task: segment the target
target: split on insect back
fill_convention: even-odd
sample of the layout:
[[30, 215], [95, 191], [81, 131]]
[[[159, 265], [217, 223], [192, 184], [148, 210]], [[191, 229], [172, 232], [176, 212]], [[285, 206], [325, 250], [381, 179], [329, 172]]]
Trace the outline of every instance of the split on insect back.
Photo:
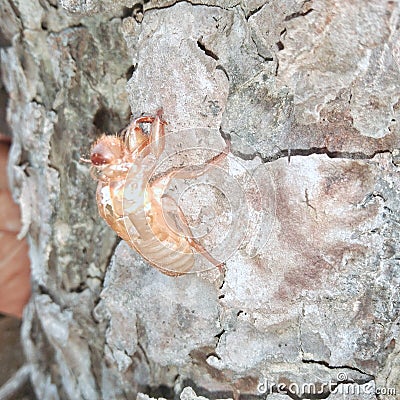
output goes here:
[[[190, 137], [187, 130], [166, 135], [167, 124], [160, 108], [154, 116], [142, 116], [135, 119], [118, 135], [103, 135], [92, 145], [90, 159], [92, 177], [98, 181], [96, 197], [99, 213], [112, 229], [151, 265], [167, 275], [174, 276], [203, 271], [216, 267], [222, 272], [224, 261], [247, 241], [252, 240], [257, 233], [249, 227], [251, 223], [257, 222], [257, 215], [250, 216], [249, 205], [251, 201], [259, 207], [261, 196], [251, 175], [239, 182], [227, 172], [227, 165], [233, 158], [227, 156], [230, 152], [230, 141], [226, 139], [223, 151], [204, 146], [188, 145], [182, 147], [182, 143]], [[209, 129], [194, 129], [194, 138], [209, 135]], [[180, 150], [168, 152], [169, 143], [181, 144]], [[210, 198], [219, 206], [214, 209], [210, 202]], [[201, 162], [193, 165], [193, 160], [200, 157]], [[241, 170], [244, 177], [243, 168], [237, 165], [234, 169]], [[220, 226], [225, 226], [225, 234], [221, 231]]]

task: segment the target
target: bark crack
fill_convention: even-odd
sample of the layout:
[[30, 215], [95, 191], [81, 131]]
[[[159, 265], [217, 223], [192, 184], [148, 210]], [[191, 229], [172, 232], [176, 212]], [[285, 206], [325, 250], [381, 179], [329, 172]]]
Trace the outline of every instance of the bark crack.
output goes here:
[[[329, 369], [333, 370], [342, 369], [346, 369], [352, 371], [357, 372], [364, 376], [364, 378], [360, 378], [356, 383], [360, 384], [364, 384], [370, 381], [375, 379], [375, 376], [367, 373], [356, 367], [354, 367], [347, 365], [341, 365], [339, 366], [331, 365], [327, 362], [323, 360], [303, 359], [302, 358], [302, 362], [305, 364], [316, 364], [321, 365]], [[340, 382], [343, 383], [345, 382]]]
[[245, 14], [245, 18], [247, 22], [248, 21], [250, 17], [256, 14], [263, 9], [263, 8], [266, 4], [265, 3], [260, 6], [255, 8], [256, 9], [251, 10], [246, 14], [242, 7], [242, 9]]
[[251, 40], [253, 43], [254, 44], [257, 55], [265, 62], [270, 62], [274, 61], [274, 58], [272, 57], [268, 57], [261, 54], [259, 50], [258, 46], [253, 36], [251, 36]]
[[158, 9], [156, 10], [158, 10], [170, 8], [180, 3], [186, 3], [191, 5], [195, 7], [197, 6], [201, 7], [205, 7], [216, 8], [224, 10], [231, 10], [238, 6], [240, 3], [239, 1], [235, 4], [229, 7], [225, 7], [221, 5], [215, 4], [203, 4], [193, 3], [192, 1], [188, 0], [178, 0], [174, 2], [175, 3], [164, 5], [148, 5], [150, 6], [144, 8], [144, 13], [150, 10]]
[[229, 83], [230, 79], [230, 78], [226, 69], [220, 64], [218, 64], [215, 69], [217, 70], [221, 70], [225, 75]]
[[216, 352], [216, 350], [220, 342], [221, 338], [226, 332], [227, 331], [223, 328], [219, 333], [215, 335], [215, 338], [217, 338], [217, 341], [215, 347], [215, 352], [213, 354], [216, 358], [221, 359]]
[[202, 41], [202, 38], [201, 38], [197, 40], [197, 45], [200, 49], [201, 50], [209, 57], [210, 57], [216, 61], [220, 60], [219, 59], [219, 58], [212, 50], [208, 49]]
[[391, 150], [380, 150], [376, 151], [371, 154], [367, 154], [362, 152], [331, 151], [325, 147], [312, 147], [308, 149], [283, 149], [269, 156], [264, 156], [258, 151], [251, 153], [244, 153], [238, 150], [232, 150], [232, 154], [244, 160], [252, 160], [259, 157], [263, 163], [269, 163], [277, 160], [281, 158], [287, 158], [289, 164], [292, 156], [310, 156], [315, 154], [326, 155], [331, 158], [358, 160], [365, 160], [372, 159], [379, 154], [391, 154]]
[[310, 9], [304, 12], [296, 12], [289, 15], [285, 17], [284, 21], [289, 21], [296, 18], [301, 17], [307, 16], [309, 14], [315, 10], [312, 8], [310, 8]]
[[[212, 49], [207, 48], [203, 41], [202, 37], [197, 40], [197, 45], [202, 52], [207, 56], [211, 58], [217, 62], [219, 61], [219, 59], [218, 55], [211, 50]], [[228, 82], [230, 81], [230, 78], [228, 73], [224, 66], [222, 64], [218, 63], [215, 68], [217, 70], [221, 70], [224, 74]]]

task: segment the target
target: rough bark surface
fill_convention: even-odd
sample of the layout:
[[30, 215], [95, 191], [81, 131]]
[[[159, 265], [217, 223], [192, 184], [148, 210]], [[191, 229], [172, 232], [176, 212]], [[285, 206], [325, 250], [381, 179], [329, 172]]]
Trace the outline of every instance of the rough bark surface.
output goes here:
[[[32, 262], [33, 295], [24, 315], [22, 338], [36, 396], [41, 399], [146, 399], [153, 397], [196, 399], [252, 395], [275, 400], [310, 398], [306, 385], [315, 385], [322, 399], [396, 399], [394, 392], [381, 396], [374, 390], [400, 390], [399, 303], [400, 269], [400, 158], [399, 109], [400, 53], [399, 4], [391, 1], [304, 0], [276, 1], [147, 1], [7, 0], [0, 5], [3, 40], [1, 52], [2, 83], [8, 95], [7, 119], [14, 138], [8, 169], [16, 201], [20, 204]], [[154, 113], [161, 105], [168, 123], [168, 150], [175, 158], [171, 162], [202, 162], [205, 154], [191, 152], [190, 147], [219, 151], [225, 145], [220, 133], [232, 136], [232, 152], [226, 162], [202, 180], [177, 183], [173, 190], [194, 229], [212, 226], [203, 244], [227, 264], [224, 277], [215, 270], [171, 279], [150, 267], [122, 241], [118, 244], [112, 231], [98, 217], [95, 200], [95, 183], [90, 177], [87, 165], [79, 161], [101, 131], [116, 132], [129, 121], [130, 114]], [[342, 396], [348, 383], [352, 394]]]

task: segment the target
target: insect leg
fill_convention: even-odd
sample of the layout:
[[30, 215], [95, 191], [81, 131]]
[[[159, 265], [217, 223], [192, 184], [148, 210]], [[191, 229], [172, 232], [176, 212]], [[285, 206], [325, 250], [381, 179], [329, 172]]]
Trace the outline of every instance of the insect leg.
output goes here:
[[150, 130], [150, 135], [149, 139], [150, 143], [150, 149], [151, 153], [158, 157], [161, 155], [165, 147], [165, 131], [164, 127], [167, 123], [163, 120], [162, 115], [163, 111], [161, 107], [157, 112], [156, 116], [152, 122]]
[[[136, 151], [140, 152], [148, 143], [148, 137], [143, 131], [139, 124], [139, 123], [144, 122], [151, 122], [154, 120], [148, 121], [140, 121], [143, 117], [134, 120], [121, 132], [122, 136], [126, 145], [130, 152], [134, 152]], [[151, 118], [153, 117], [148, 117]]]
[[[211, 263], [219, 269], [222, 274], [223, 270], [223, 264], [214, 258], [203, 246], [203, 245], [194, 238], [189, 226], [187, 219], [182, 210], [176, 202], [170, 195], [164, 194], [162, 200], [163, 210], [165, 214], [164, 217], [169, 228], [179, 234], [183, 236], [190, 246], [194, 248], [197, 252], [201, 254]], [[171, 229], [171, 222], [175, 226]]]
[[[163, 125], [166, 123], [161, 119], [162, 109], [159, 109], [155, 117], [151, 116], [142, 116], [134, 119], [122, 133], [125, 139], [125, 142], [128, 148], [131, 152], [136, 151], [142, 151], [150, 142], [150, 151], [154, 153], [157, 157], [161, 154], [164, 148], [164, 142], [159, 141], [161, 147], [160, 151], [154, 151], [153, 149], [155, 146], [153, 142], [157, 142], [160, 136], [164, 137], [164, 130]], [[147, 123], [152, 124], [150, 130], [150, 135], [146, 135], [140, 125], [140, 124]]]
[[230, 141], [227, 141], [226, 146], [223, 151], [207, 161], [203, 165], [189, 166], [180, 168], [175, 170], [171, 172], [171, 178], [186, 179], [191, 179], [199, 177], [206, 173], [212, 168], [222, 162], [227, 156], [230, 150]]
[[152, 188], [157, 186], [161, 189], [165, 190], [165, 189], [173, 178], [184, 179], [193, 179], [201, 176], [208, 172], [211, 168], [220, 163], [226, 158], [229, 153], [230, 149], [230, 142], [227, 140], [227, 144], [223, 151], [201, 165], [187, 166], [179, 167], [175, 167], [159, 176], [156, 176], [152, 181]]

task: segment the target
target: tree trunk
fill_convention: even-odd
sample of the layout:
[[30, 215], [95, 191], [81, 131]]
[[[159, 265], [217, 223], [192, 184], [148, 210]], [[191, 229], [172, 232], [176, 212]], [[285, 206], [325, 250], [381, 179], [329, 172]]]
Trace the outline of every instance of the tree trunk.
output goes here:
[[[2, 82], [8, 94], [7, 117], [14, 138], [8, 167], [14, 195], [22, 210], [23, 232], [29, 238], [33, 293], [23, 318], [22, 339], [33, 387], [39, 399], [144, 399], [151, 397], [194, 399], [198, 394], [211, 399], [250, 395], [282, 400], [315, 397], [376, 399], [375, 389], [390, 391], [385, 400], [400, 394], [399, 299], [400, 272], [399, 195], [400, 42], [398, 2], [376, 0], [268, 1], [196, 0], [188, 3], [166, 0], [133, 1], [7, 0], [0, 7], [4, 45], [1, 51]], [[228, 159], [198, 179], [176, 181], [170, 189], [205, 248], [227, 265], [223, 274], [209, 268], [204, 257], [196, 255], [196, 272], [173, 279], [152, 268], [105, 224], [98, 215], [95, 196], [96, 182], [90, 177], [88, 165], [79, 159], [88, 157], [90, 145], [103, 132], [115, 133], [128, 123], [131, 115], [154, 114], [161, 106], [167, 123], [167, 157], [160, 159], [160, 169], [176, 164], [200, 164], [223, 149], [225, 137], [230, 136], [233, 149]], [[347, 389], [356, 396], [343, 397]]]

